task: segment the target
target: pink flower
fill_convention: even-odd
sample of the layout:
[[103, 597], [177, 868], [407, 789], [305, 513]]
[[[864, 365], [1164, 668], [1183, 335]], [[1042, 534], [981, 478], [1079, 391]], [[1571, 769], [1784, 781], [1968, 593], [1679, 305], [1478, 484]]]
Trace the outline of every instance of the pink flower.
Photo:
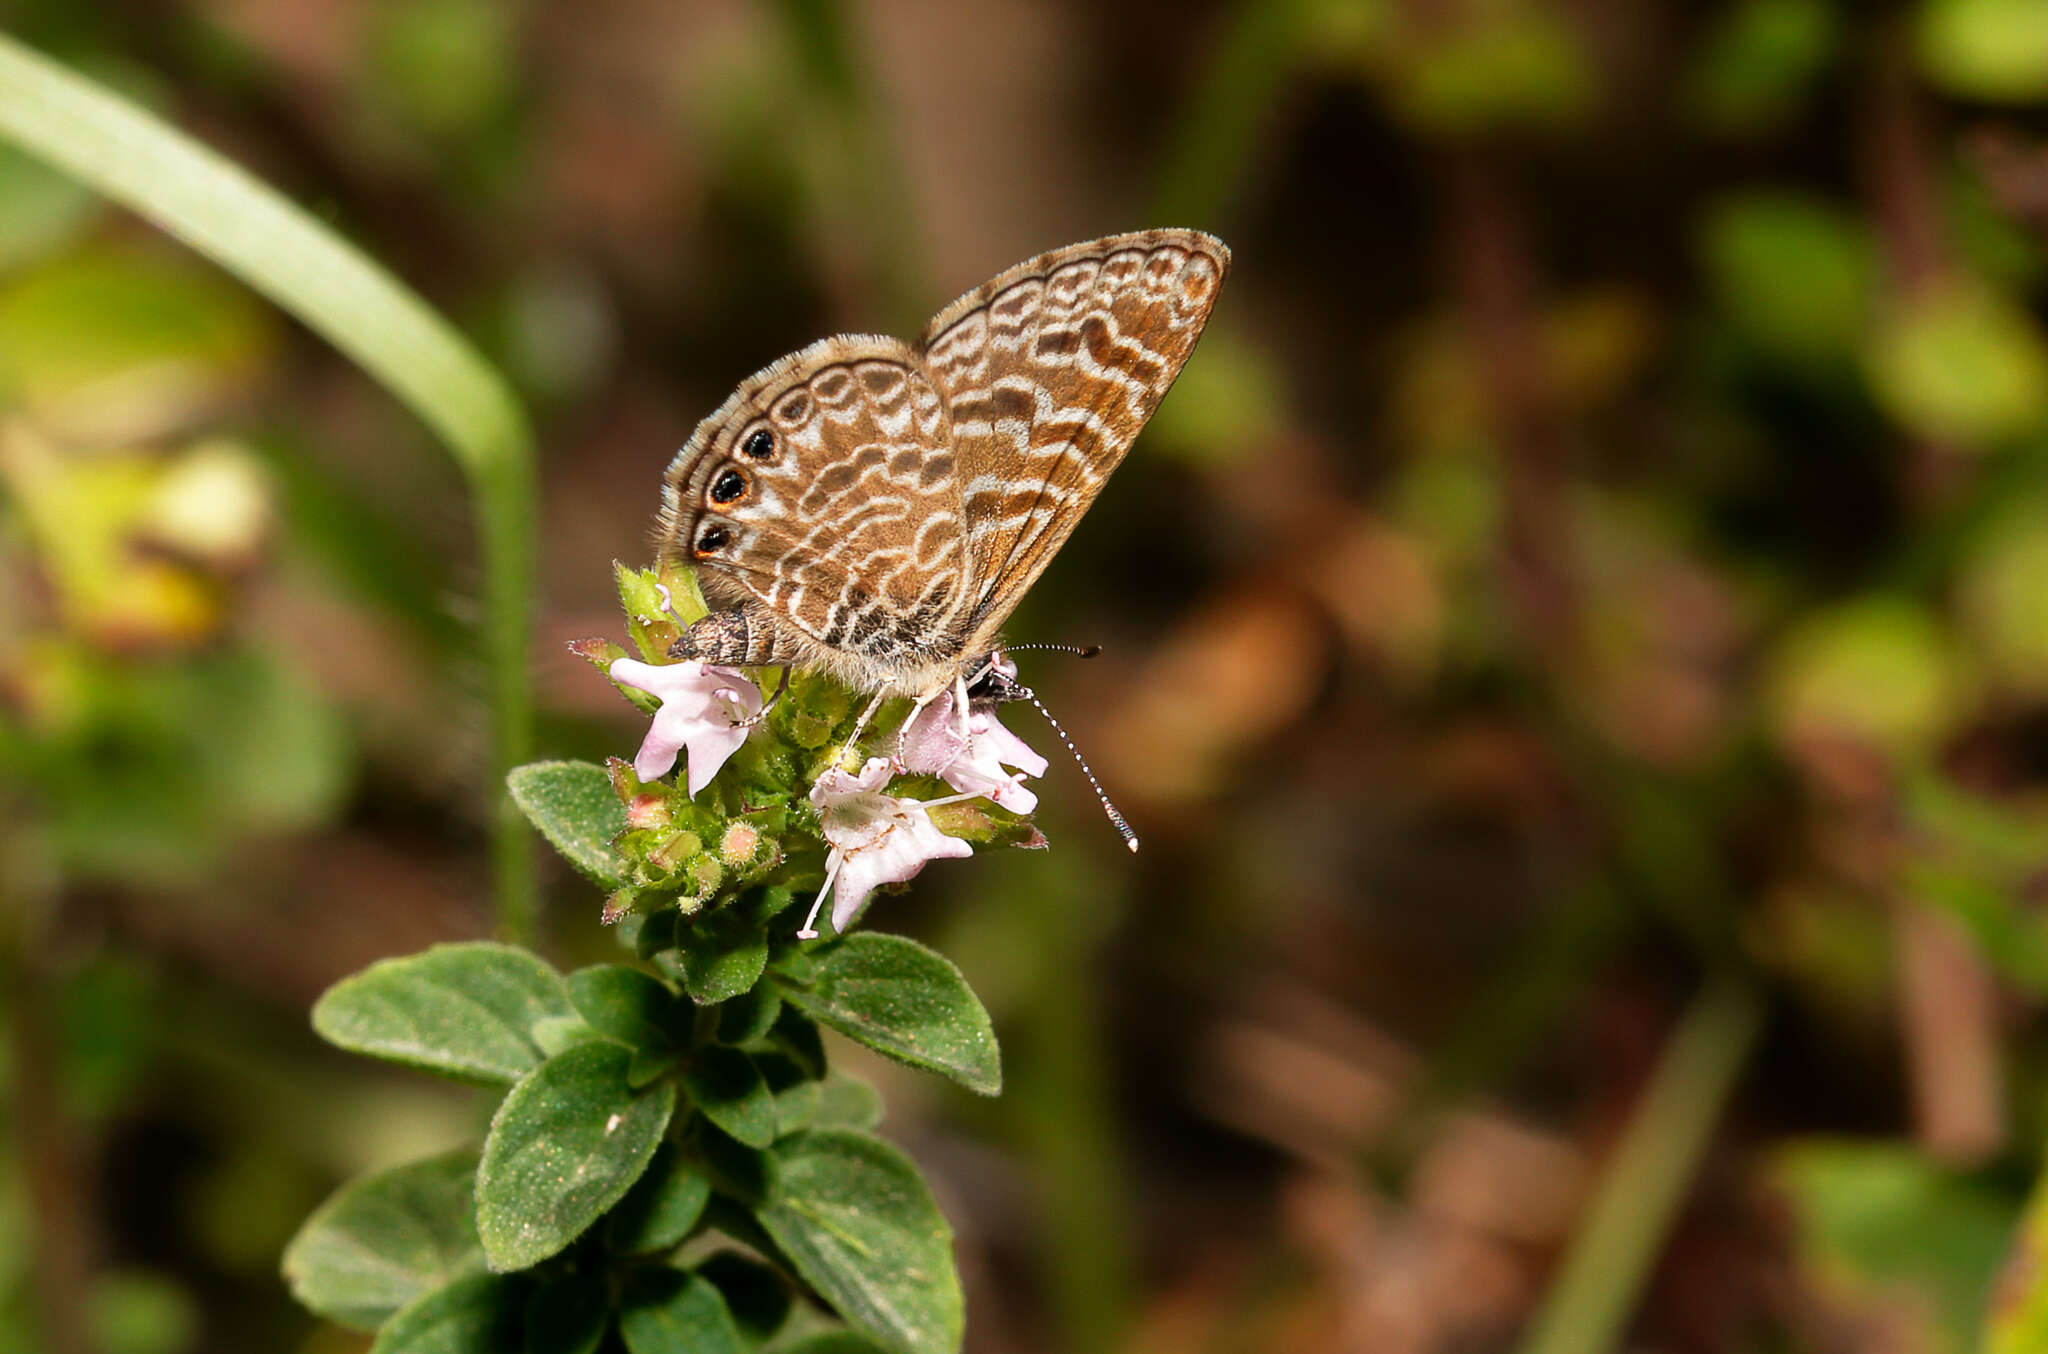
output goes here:
[[870, 758], [856, 777], [833, 767], [820, 776], [809, 797], [820, 812], [823, 834], [831, 847], [826, 880], [798, 936], [807, 940], [819, 934], [812, 928], [827, 891], [834, 892], [832, 921], [835, 931], [843, 934], [875, 886], [906, 881], [917, 875], [928, 860], [971, 856], [970, 843], [941, 833], [929, 818], [925, 802], [890, 796], [882, 790], [892, 775], [888, 760]]
[[647, 782], [667, 773], [675, 764], [679, 752], [687, 752], [687, 789], [692, 799], [745, 741], [750, 722], [763, 706], [760, 691], [740, 673], [730, 668], [708, 668], [696, 659], [661, 666], [623, 658], [614, 661], [607, 670], [613, 680], [656, 696], [662, 703], [634, 760], [635, 775]]
[[[954, 695], [949, 690], [918, 711], [904, 730], [902, 755], [906, 769], [919, 773], [936, 773], [958, 792], [985, 797], [1004, 809], [1019, 814], [1030, 814], [1037, 805], [1037, 796], [1022, 785], [1022, 775], [1043, 776], [1048, 762], [1000, 723], [992, 711], [969, 710], [964, 740], [954, 710]], [[1005, 766], [1017, 768], [1021, 775], [1004, 771]]]

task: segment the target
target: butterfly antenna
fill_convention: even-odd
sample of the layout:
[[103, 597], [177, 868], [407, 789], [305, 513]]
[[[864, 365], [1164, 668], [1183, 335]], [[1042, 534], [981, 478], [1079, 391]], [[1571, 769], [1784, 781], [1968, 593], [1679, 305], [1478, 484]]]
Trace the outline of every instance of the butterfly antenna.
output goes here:
[[1102, 646], [1098, 644], [1085, 646], [1063, 643], [1035, 642], [1032, 643], [1005, 645], [998, 651], [1002, 654], [1028, 650], [1060, 652], [1083, 658], [1094, 658], [1103, 652]]
[[[1128, 849], [1134, 853], [1140, 848], [1138, 839], [1123, 816], [1114, 805], [1067, 733], [1050, 711], [1030, 688], [1018, 688], [1018, 694], [1035, 706], [1072, 756], [1095, 792], [1106, 814], [1123, 839]], [[1021, 647], [1073, 649], [1075, 646], [1038, 645]]]

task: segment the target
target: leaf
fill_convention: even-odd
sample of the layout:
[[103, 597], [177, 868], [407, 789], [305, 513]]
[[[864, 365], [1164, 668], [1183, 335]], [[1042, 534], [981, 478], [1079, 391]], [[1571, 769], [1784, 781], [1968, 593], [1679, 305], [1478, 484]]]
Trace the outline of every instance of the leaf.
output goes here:
[[2014, 1207], [2004, 1193], [1981, 1178], [1939, 1168], [1905, 1144], [1807, 1140], [1780, 1153], [1773, 1173], [1791, 1204], [1800, 1266], [1839, 1295], [1880, 1299], [1910, 1319], [1912, 1326], [1899, 1332], [1909, 1348], [1967, 1349], [1982, 1314], [1983, 1301], [2014, 1222]]
[[493, 1120], [477, 1175], [478, 1228], [491, 1269], [502, 1271], [524, 1268], [560, 1251], [622, 1197], [645, 1170], [674, 1111], [674, 1085], [665, 1081], [636, 1094], [626, 1082], [632, 1052], [618, 1044], [594, 1043], [575, 1047], [545, 1063], [511, 1089]]
[[502, 1085], [518, 1080], [541, 1062], [544, 1054], [532, 1034], [536, 1021], [574, 1015], [561, 976], [536, 956], [518, 947], [488, 942], [438, 945], [419, 954], [381, 961], [331, 987], [315, 1005], [312, 1018], [315, 1030], [331, 1043], [349, 1050], [470, 1081]]
[[755, 1148], [766, 1148], [776, 1139], [776, 1105], [758, 1069], [745, 1053], [718, 1045], [708, 1045], [697, 1052], [682, 1081], [691, 1099], [711, 1122], [740, 1142]]
[[608, 1295], [602, 1283], [584, 1275], [573, 1273], [559, 1275], [535, 1290], [524, 1307], [524, 1354], [595, 1354], [612, 1322]]
[[746, 1354], [748, 1348], [719, 1290], [705, 1278], [685, 1271], [664, 1268], [641, 1271], [629, 1284], [620, 1306], [619, 1331], [630, 1354]]
[[811, 1126], [818, 1128], [846, 1128], [869, 1130], [877, 1126], [884, 1118], [884, 1105], [879, 1092], [865, 1081], [834, 1074], [818, 1084], [820, 1098]]
[[747, 993], [759, 981], [767, 965], [768, 947], [765, 931], [747, 924], [747, 919], [728, 908], [715, 910], [677, 926], [675, 951], [660, 956], [665, 965], [673, 965], [690, 997], [700, 1005], [722, 1003]]
[[530, 763], [514, 769], [506, 778], [513, 800], [528, 819], [570, 864], [601, 887], [617, 888], [626, 881], [627, 864], [609, 845], [626, 827], [625, 811], [604, 768], [592, 763], [569, 761]]
[[770, 1205], [754, 1210], [757, 1218], [803, 1278], [845, 1318], [888, 1343], [921, 1354], [954, 1354], [965, 1330], [963, 1300], [953, 1256], [951, 1231], [913, 1165], [897, 1150], [878, 1139], [844, 1130], [802, 1134], [777, 1144], [768, 1154], [775, 1164], [777, 1181]]
[[833, 1330], [818, 1333], [793, 1343], [778, 1347], [778, 1354], [893, 1354], [892, 1348], [854, 1330]]
[[746, 1146], [707, 1122], [700, 1133], [697, 1143], [705, 1169], [716, 1193], [751, 1206], [765, 1202], [774, 1191], [773, 1159], [767, 1152]]
[[873, 932], [858, 932], [823, 953], [809, 986], [784, 986], [785, 999], [823, 1023], [892, 1058], [941, 1073], [984, 1095], [996, 1095], [1002, 1086], [999, 1053], [989, 1017], [954, 964], [929, 949], [903, 937]]
[[343, 1186], [308, 1217], [283, 1253], [282, 1271], [295, 1299], [318, 1315], [356, 1330], [374, 1331], [402, 1307], [462, 1276], [483, 1272], [484, 1260], [474, 1221], [474, 1181], [478, 1153], [463, 1149], [361, 1177]]
[[719, 1042], [731, 1045], [743, 1045], [764, 1037], [773, 1025], [781, 1009], [781, 997], [768, 985], [757, 983], [751, 990], [722, 1004], [720, 1008], [717, 1035]]
[[600, 1034], [633, 1047], [665, 1047], [672, 1043], [668, 1025], [678, 998], [660, 979], [627, 965], [605, 964], [579, 969], [567, 976], [569, 998], [587, 1023]]
[[793, 1303], [789, 1282], [775, 1269], [733, 1251], [719, 1251], [698, 1264], [696, 1272], [718, 1288], [741, 1331], [759, 1342], [773, 1337], [787, 1319]]
[[640, 1179], [606, 1218], [605, 1242], [612, 1251], [623, 1254], [644, 1254], [668, 1249], [682, 1242], [702, 1216], [711, 1192], [711, 1180], [699, 1164], [686, 1157], [672, 1142], [663, 1142]]
[[520, 1280], [499, 1275], [481, 1274], [458, 1279], [422, 1297], [392, 1317], [371, 1346], [370, 1354], [478, 1354], [519, 1349], [521, 1321], [528, 1285]]

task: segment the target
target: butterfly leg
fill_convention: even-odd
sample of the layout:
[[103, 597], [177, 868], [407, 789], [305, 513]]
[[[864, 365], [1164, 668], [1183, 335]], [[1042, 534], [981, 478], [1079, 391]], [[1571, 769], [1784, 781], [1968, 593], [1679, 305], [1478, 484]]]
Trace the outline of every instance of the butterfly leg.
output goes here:
[[828, 766], [836, 768], [841, 766], [848, 752], [854, 749], [871, 718], [886, 698], [885, 693], [876, 693], [871, 699], [858, 718], [852, 731], [844, 742], [838, 748]]
[[739, 722], [736, 727], [750, 729], [765, 722], [773, 710], [786, 693], [790, 683], [790, 668], [785, 666], [780, 669], [780, 678], [774, 691], [768, 698], [761, 710]]

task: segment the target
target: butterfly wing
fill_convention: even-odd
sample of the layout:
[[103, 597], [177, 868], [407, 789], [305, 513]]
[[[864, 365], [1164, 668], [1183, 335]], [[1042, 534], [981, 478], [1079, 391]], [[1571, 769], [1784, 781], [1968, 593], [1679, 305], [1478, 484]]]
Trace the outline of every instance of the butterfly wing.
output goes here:
[[1106, 238], [1051, 252], [1009, 270], [940, 311], [915, 344], [951, 415], [966, 533], [971, 596], [968, 649], [985, 646], [1088, 509], [1181, 370], [1209, 317], [1230, 263], [1228, 247], [1205, 233], [1191, 230], [1156, 230]]
[[703, 421], [666, 471], [658, 542], [662, 558], [685, 558], [694, 565], [707, 595], [717, 606], [752, 605], [769, 625], [789, 624], [823, 650], [814, 656], [864, 685], [880, 686], [933, 659], [957, 661], [969, 591], [948, 411], [911, 350], [898, 339], [842, 335], [783, 358], [742, 384], [721, 408]]

